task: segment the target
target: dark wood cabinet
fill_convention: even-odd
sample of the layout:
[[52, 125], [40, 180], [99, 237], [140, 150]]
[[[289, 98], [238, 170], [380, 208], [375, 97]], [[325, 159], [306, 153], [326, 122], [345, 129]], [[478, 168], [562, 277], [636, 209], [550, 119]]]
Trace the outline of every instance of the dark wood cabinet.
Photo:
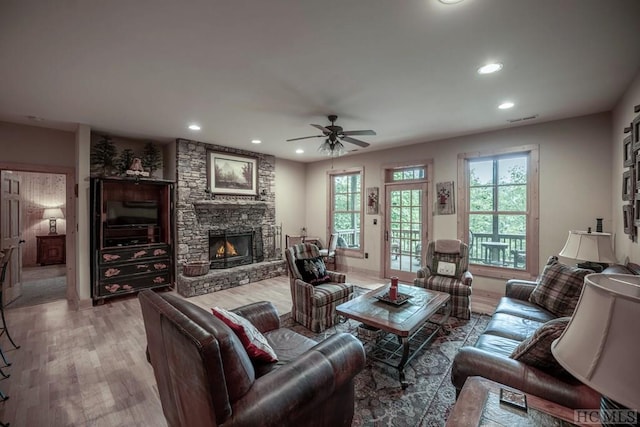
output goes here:
[[173, 286], [175, 279], [174, 256], [174, 231], [173, 202], [174, 184], [168, 181], [154, 180], [135, 180], [119, 178], [92, 178], [91, 189], [92, 233], [92, 297], [95, 303], [111, 297], [135, 292], [144, 289]]
[[62, 234], [53, 234], [51, 235], [46, 235], [36, 236], [37, 242], [37, 263], [43, 266], [53, 264], [66, 264], [66, 235]]

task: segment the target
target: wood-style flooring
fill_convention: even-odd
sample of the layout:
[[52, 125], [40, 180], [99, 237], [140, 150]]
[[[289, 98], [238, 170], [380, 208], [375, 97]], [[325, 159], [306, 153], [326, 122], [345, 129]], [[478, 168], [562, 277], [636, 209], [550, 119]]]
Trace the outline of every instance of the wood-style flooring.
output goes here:
[[[63, 300], [35, 306], [11, 309], [7, 308], [5, 313], [10, 333], [20, 348], [14, 350], [4, 334], [0, 339], [0, 345], [12, 365], [2, 369], [11, 376], [0, 381], [0, 389], [11, 398], [0, 403], [0, 422], [10, 422], [12, 426], [166, 426], [152, 369], [145, 357], [146, 339], [139, 304], [135, 296], [108, 301], [103, 305], [80, 311], [71, 310]], [[266, 300], [273, 302], [281, 314], [291, 311], [291, 300], [288, 277], [282, 276], [218, 292], [191, 298], [190, 301], [208, 310], [214, 306], [233, 308], [252, 302]], [[349, 282], [372, 289], [386, 281], [383, 279], [354, 272], [348, 274]]]

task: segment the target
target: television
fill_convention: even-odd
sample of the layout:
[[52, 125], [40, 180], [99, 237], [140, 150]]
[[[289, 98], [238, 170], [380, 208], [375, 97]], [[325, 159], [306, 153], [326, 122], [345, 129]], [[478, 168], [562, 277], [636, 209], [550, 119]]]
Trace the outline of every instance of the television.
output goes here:
[[106, 200], [106, 223], [107, 227], [136, 227], [158, 225], [159, 222], [158, 217], [159, 215], [158, 202], [153, 200], [141, 201]]

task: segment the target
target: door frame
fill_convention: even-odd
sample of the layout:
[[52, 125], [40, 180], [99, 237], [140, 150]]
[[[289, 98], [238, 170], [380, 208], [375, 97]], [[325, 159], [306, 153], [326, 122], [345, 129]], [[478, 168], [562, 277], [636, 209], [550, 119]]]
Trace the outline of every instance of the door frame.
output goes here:
[[[423, 160], [407, 162], [396, 162], [381, 165], [381, 181], [384, 185], [380, 195], [381, 228], [380, 237], [380, 259], [384, 261], [380, 263], [379, 276], [384, 279], [387, 271], [387, 261], [391, 255], [387, 249], [385, 238], [385, 229], [387, 222], [387, 186], [392, 186], [398, 183], [405, 183], [410, 182], [416, 184], [424, 184], [426, 188], [426, 195], [423, 200], [425, 209], [423, 213], [427, 226], [423, 228], [423, 239], [421, 259], [424, 259], [424, 254], [426, 250], [426, 244], [433, 235], [433, 221], [434, 223], [433, 205], [434, 201], [433, 196], [434, 191], [433, 176], [434, 159], [423, 159]], [[387, 179], [391, 171], [395, 169], [407, 168], [412, 166], [425, 167], [426, 171], [424, 180], [419, 180], [392, 182]]]
[[38, 173], [61, 174], [65, 175], [66, 192], [65, 196], [67, 228], [66, 229], [66, 281], [67, 285], [66, 294], [66, 300], [77, 307], [79, 300], [79, 296], [76, 284], [76, 245], [75, 245], [77, 233], [76, 200], [75, 188], [77, 188], [74, 168], [62, 166], [44, 165], [4, 162], [0, 161], [0, 170], [9, 170], [17, 172], [33, 172]]

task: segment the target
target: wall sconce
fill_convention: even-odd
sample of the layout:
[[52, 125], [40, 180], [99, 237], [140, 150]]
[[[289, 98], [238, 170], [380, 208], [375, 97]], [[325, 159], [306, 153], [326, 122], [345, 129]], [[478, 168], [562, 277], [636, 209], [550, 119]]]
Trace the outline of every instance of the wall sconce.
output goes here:
[[46, 208], [43, 213], [42, 219], [49, 219], [49, 235], [53, 235], [57, 234], [57, 225], [56, 223], [58, 218], [64, 218], [63, 212], [62, 212], [61, 208]]

